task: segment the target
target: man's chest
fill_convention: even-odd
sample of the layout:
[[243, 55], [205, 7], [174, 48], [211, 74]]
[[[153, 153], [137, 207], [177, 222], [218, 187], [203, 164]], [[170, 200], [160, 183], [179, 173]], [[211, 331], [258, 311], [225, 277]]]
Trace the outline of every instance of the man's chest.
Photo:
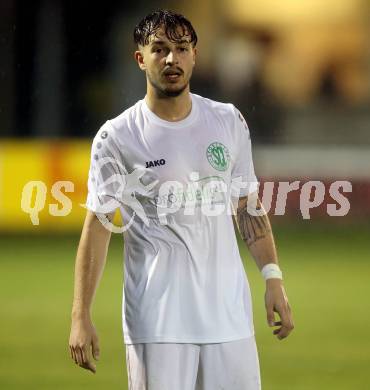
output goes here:
[[211, 177], [220, 177], [226, 180], [230, 178], [232, 167], [236, 157], [236, 147], [233, 143], [229, 133], [220, 127], [216, 126], [212, 129], [180, 129], [172, 130], [166, 128], [166, 132], [148, 127], [138, 131], [135, 135], [135, 139], [126, 140], [122, 145], [122, 154], [126, 168], [130, 172], [136, 169], [144, 169], [147, 176], [162, 183], [169, 181], [189, 182], [189, 175], [196, 173], [200, 180]]

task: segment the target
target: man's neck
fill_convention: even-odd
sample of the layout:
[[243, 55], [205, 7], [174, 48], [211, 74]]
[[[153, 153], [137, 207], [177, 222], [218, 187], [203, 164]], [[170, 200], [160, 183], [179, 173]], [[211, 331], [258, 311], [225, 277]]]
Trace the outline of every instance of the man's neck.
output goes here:
[[158, 97], [153, 89], [148, 89], [145, 98], [146, 103], [150, 110], [162, 119], [169, 121], [179, 121], [187, 117], [191, 111], [192, 105], [191, 97], [189, 92], [189, 88], [186, 88], [179, 96], [173, 97]]

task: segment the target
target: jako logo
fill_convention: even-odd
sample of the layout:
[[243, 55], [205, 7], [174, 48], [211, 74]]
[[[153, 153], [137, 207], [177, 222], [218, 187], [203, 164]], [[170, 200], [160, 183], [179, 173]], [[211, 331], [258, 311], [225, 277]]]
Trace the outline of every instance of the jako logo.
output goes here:
[[159, 160], [147, 161], [146, 164], [146, 168], [154, 167], [156, 166], [160, 166], [165, 164], [165, 159], [161, 159]]

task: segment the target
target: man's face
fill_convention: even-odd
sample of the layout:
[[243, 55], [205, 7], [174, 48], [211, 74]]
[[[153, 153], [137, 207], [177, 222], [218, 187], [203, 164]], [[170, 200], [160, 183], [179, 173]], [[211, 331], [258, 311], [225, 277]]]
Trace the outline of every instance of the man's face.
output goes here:
[[192, 47], [189, 35], [184, 35], [179, 42], [169, 41], [162, 27], [156, 34], [151, 36], [148, 45], [140, 47], [140, 51], [135, 52], [135, 56], [141, 69], [146, 71], [147, 80], [159, 95], [171, 97], [180, 95], [185, 90], [189, 83], [195, 63], [196, 49]]

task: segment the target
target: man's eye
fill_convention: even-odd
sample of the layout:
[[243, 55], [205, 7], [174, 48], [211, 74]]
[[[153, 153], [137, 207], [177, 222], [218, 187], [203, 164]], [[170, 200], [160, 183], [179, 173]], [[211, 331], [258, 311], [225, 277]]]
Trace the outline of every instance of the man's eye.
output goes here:
[[189, 50], [185, 47], [181, 47], [180, 50], [183, 51], [187, 51]]
[[155, 49], [156, 54], [157, 53], [159, 53], [163, 50], [159, 48], [157, 49]]

